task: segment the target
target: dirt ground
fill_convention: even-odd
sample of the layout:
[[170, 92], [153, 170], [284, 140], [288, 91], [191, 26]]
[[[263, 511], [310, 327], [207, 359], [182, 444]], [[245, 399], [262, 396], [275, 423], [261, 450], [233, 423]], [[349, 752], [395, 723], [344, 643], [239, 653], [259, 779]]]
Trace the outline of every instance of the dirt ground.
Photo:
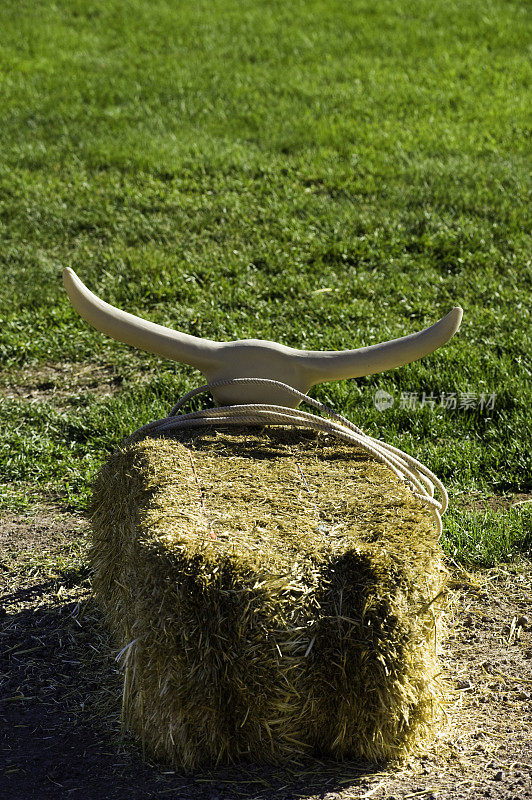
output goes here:
[[[433, 798], [482, 798], [503, 799], [532, 797], [532, 564], [528, 562], [468, 574], [456, 568], [451, 584], [456, 609], [441, 661], [447, 688], [449, 727], [433, 750], [398, 766], [311, 761], [285, 768], [266, 768], [248, 765], [187, 776], [144, 759], [137, 743], [121, 733], [119, 716], [120, 680], [97, 609], [91, 600], [88, 571], [82, 564], [74, 569], [69, 552], [84, 539], [87, 524], [80, 517], [51, 508], [31, 517], [6, 515], [0, 524], [0, 797], [4, 800], [81, 798], [88, 800], [142, 800], [161, 798], [172, 800], [231, 800], [239, 798], [262, 800], [329, 800]], [[21, 568], [13, 571], [14, 559]]]

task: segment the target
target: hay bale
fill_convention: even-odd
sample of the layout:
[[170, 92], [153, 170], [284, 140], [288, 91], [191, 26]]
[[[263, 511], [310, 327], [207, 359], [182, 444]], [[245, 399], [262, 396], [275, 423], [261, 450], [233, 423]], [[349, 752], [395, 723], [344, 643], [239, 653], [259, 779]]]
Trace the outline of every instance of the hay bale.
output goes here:
[[439, 708], [436, 620], [441, 611], [440, 593], [446, 575], [430, 512], [388, 469], [365, 454], [326, 435], [271, 427], [265, 429], [197, 430], [173, 439], [145, 439], [113, 454], [96, 479], [92, 509], [94, 589], [122, 652], [124, 672], [123, 718], [156, 756], [183, 768], [244, 759], [265, 762], [313, 754], [381, 760], [401, 755], [430, 736]]

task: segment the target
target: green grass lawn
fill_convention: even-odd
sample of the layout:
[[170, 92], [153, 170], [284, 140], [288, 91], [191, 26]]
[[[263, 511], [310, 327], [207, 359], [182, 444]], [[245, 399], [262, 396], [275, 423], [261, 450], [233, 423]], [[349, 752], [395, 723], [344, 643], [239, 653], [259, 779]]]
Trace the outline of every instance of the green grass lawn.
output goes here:
[[[61, 285], [61, 268], [71, 265], [89, 287], [107, 301], [162, 324], [214, 339], [265, 338], [308, 349], [353, 348], [425, 328], [458, 304], [465, 308], [461, 330], [448, 346], [422, 361], [379, 375], [318, 387], [313, 392], [371, 433], [417, 456], [441, 477], [452, 494], [443, 543], [454, 559], [488, 563], [531, 548], [531, 506], [500, 512], [466, 511], [458, 502], [465, 496], [515, 495], [531, 492], [532, 342], [531, 323], [529, 90], [532, 70], [527, 52], [531, 19], [525, 3], [502, 0], [352, 0], [163, 2], [159, 0], [3, 0], [0, 9], [0, 382], [0, 469], [5, 477], [3, 508], [30, 508], [43, 497], [58, 496], [66, 507], [84, 508], [93, 473], [126, 433], [166, 413], [179, 395], [203, 381], [192, 369], [136, 352], [93, 331], [72, 311]], [[32, 401], [7, 389], [23, 385], [42, 369], [71, 364], [109, 366], [106, 376], [116, 389], [110, 397], [76, 387]], [[396, 403], [386, 411], [376, 411], [373, 399], [378, 388], [392, 393]], [[493, 408], [481, 408], [480, 396], [494, 395]], [[471, 408], [458, 407], [468, 391], [475, 398]], [[436, 397], [435, 409], [421, 404], [422, 395]], [[457, 409], [438, 405], [454, 393]], [[417, 400], [416, 408], [404, 407], [407, 392]]]

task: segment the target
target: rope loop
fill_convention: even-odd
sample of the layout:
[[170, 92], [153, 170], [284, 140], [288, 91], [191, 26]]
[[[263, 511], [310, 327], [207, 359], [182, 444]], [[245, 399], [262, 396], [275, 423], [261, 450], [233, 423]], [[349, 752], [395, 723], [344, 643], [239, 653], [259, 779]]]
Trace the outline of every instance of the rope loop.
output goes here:
[[[264, 426], [270, 424], [299, 427], [332, 434], [341, 440], [360, 448], [385, 465], [423, 502], [430, 507], [439, 537], [442, 532], [442, 516], [448, 505], [448, 494], [442, 482], [421, 462], [392, 445], [370, 436], [336, 411], [303, 393], [279, 381], [259, 378], [234, 378], [207, 383], [192, 390], [179, 399], [167, 417], [147, 424], [136, 431], [125, 440], [124, 444], [130, 444], [145, 437], [187, 428], [227, 425], [257, 425]], [[301, 402], [311, 406], [324, 416], [278, 405], [266, 404], [248, 404], [224, 406], [187, 413], [178, 413], [189, 400], [206, 391], [229, 385], [235, 385], [253, 383], [274, 385], [290, 393]], [[434, 498], [435, 487], [441, 495], [441, 503]]]

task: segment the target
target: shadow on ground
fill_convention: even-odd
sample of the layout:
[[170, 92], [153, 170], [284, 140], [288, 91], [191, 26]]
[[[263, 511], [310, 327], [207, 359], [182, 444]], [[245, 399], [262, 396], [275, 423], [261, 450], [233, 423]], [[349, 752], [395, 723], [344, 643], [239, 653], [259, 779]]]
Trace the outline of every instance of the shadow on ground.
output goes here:
[[[0, 632], [1, 649], [0, 668], [3, 679], [0, 712], [3, 733], [0, 738], [0, 756], [4, 777], [2, 797], [6, 800], [26, 800], [81, 796], [86, 800], [132, 800], [161, 797], [181, 799], [282, 798], [286, 800], [312, 796], [324, 798], [354, 784], [363, 790], [376, 774], [376, 767], [358, 763], [310, 762], [287, 769], [257, 767], [223, 768], [207, 774], [181, 775], [164, 766], [145, 762], [135, 744], [121, 734], [118, 703], [120, 692], [119, 676], [109, 652], [109, 644], [88, 590], [78, 590], [70, 602], [44, 605], [3, 615]], [[21, 597], [20, 591], [3, 597], [4, 607]], [[48, 586], [34, 585], [34, 596]], [[24, 598], [32, 593], [24, 589]]]

